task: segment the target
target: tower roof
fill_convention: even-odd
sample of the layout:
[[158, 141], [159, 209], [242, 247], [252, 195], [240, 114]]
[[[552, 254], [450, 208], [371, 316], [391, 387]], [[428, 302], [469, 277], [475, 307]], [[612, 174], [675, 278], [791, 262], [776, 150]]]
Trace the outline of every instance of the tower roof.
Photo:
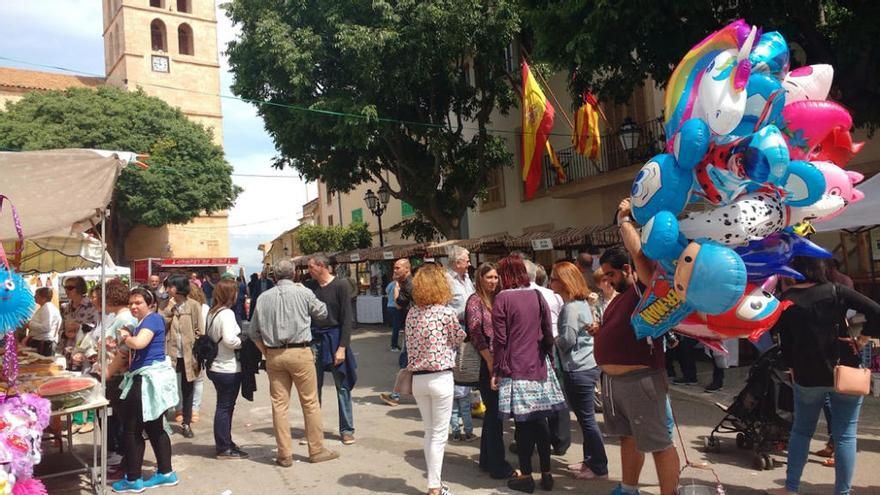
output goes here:
[[0, 67], [0, 87], [25, 89], [26, 90], [63, 90], [74, 87], [93, 88], [105, 84], [107, 79], [100, 77], [88, 77], [22, 69], [6, 67]]

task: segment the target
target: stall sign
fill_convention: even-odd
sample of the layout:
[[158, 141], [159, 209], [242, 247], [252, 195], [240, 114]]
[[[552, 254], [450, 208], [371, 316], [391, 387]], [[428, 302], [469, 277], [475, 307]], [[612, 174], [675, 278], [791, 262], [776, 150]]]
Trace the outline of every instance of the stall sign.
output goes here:
[[384, 251], [383, 254], [383, 259], [386, 260], [393, 260], [394, 258], [394, 253], [391, 251]]
[[544, 238], [542, 239], [536, 239], [531, 241], [532, 246], [533, 250], [537, 251], [544, 250], [550, 250], [554, 249], [552, 239], [548, 238]]
[[354, 253], [356, 254], [352, 254], [348, 257], [350, 258], [350, 262], [357, 262], [361, 261], [360, 254], [358, 253]]
[[202, 266], [206, 267], [211, 266], [225, 266], [238, 264], [238, 258], [167, 258], [161, 260], [161, 266], [164, 267], [183, 266], [190, 267], [197, 267]]

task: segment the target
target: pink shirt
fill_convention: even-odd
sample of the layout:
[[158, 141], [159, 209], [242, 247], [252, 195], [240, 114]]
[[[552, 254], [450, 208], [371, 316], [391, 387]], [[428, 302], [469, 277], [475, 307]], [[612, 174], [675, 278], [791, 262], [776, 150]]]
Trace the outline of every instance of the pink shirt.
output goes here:
[[408, 356], [408, 369], [412, 371], [434, 371], [451, 370], [455, 364], [455, 354], [466, 334], [459, 324], [456, 311], [446, 306], [436, 305], [421, 307], [415, 305], [410, 307], [405, 326], [406, 347]]

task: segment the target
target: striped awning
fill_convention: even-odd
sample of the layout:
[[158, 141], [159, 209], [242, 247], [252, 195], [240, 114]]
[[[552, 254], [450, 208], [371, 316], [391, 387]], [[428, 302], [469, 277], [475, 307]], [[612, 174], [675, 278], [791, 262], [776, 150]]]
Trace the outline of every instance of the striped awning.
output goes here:
[[512, 238], [506, 234], [495, 234], [472, 239], [450, 240], [434, 243], [426, 247], [426, 255], [434, 257], [446, 257], [450, 248], [454, 245], [462, 247], [473, 253], [503, 253], [507, 251], [507, 242]]
[[592, 246], [599, 247], [605, 247], [620, 243], [619, 233], [616, 226], [594, 226], [568, 227], [559, 230], [532, 232], [510, 239], [506, 246], [512, 249], [531, 249], [533, 240], [551, 239], [554, 249], [578, 249]]

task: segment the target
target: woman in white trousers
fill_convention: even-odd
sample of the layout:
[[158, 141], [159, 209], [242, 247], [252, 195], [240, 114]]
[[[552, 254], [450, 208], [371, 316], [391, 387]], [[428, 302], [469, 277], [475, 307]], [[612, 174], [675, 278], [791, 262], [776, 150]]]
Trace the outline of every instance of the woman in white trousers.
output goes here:
[[451, 495], [449, 488], [441, 482], [442, 465], [452, 409], [454, 386], [452, 370], [455, 364], [455, 354], [466, 334], [459, 324], [456, 311], [444, 305], [452, 299], [445, 273], [438, 265], [428, 264], [419, 269], [413, 281], [413, 299], [415, 306], [410, 309], [406, 322], [406, 345], [408, 352], [408, 368], [413, 374], [412, 390], [421, 414], [425, 431], [424, 436], [424, 452], [427, 468], [427, 495]]

